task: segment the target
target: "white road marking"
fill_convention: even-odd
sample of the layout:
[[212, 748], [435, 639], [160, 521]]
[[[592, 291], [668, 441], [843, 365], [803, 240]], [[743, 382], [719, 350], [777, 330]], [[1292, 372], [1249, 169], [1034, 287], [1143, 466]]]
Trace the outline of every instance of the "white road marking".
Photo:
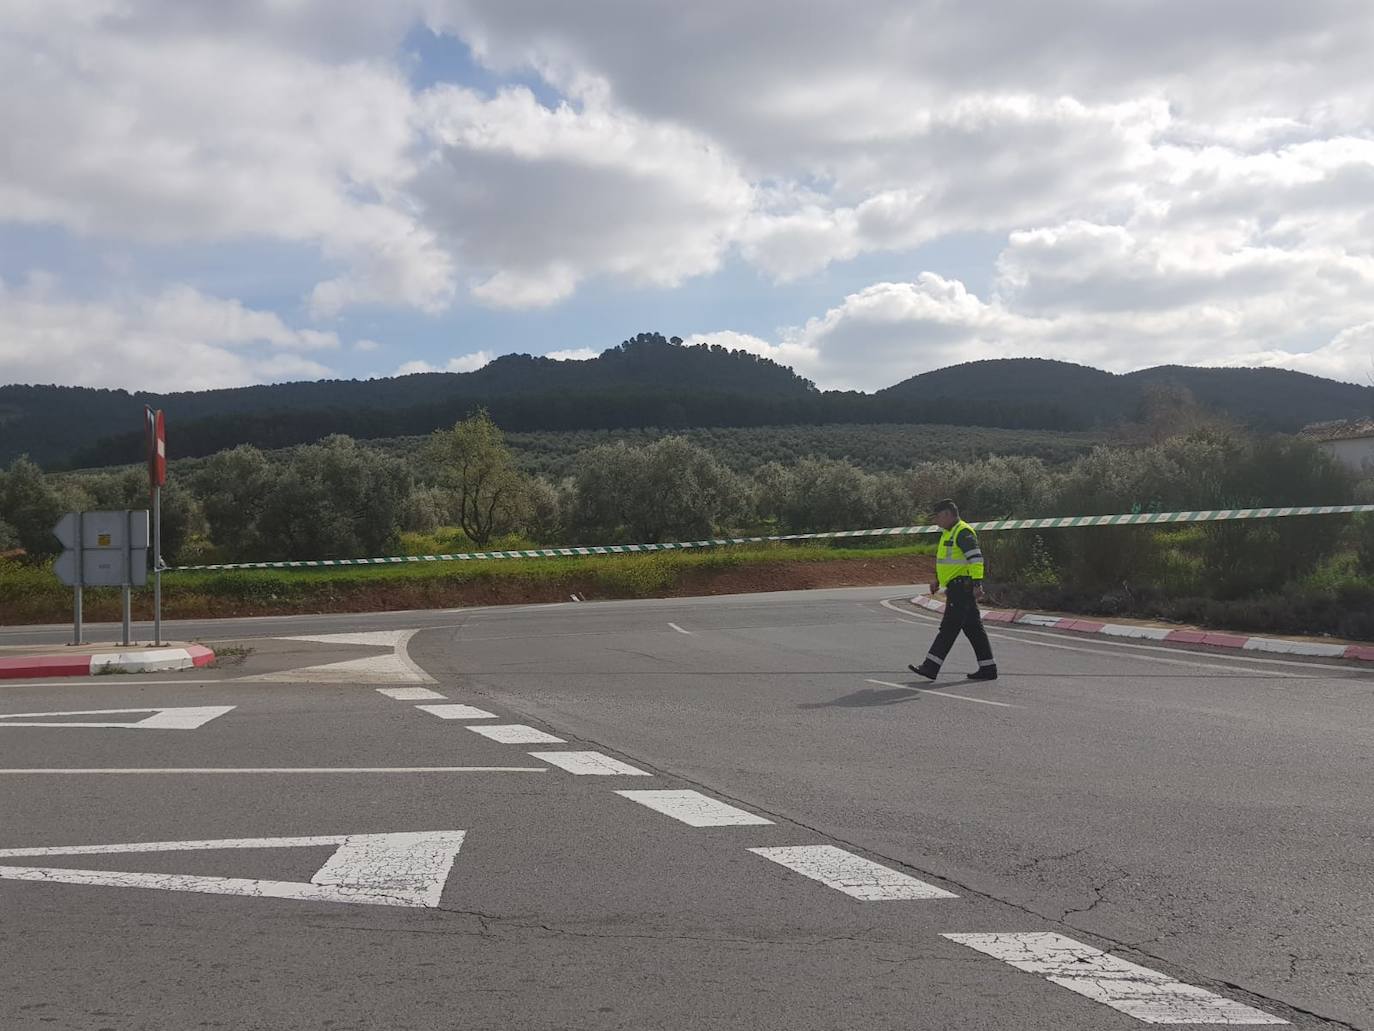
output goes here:
[[445, 883], [465, 837], [465, 831], [424, 832], [287, 838], [232, 839], [2, 850], [0, 858], [71, 855], [97, 855], [152, 852], [319, 847], [332, 844], [339, 847], [307, 883], [172, 874], [101, 871], [46, 867], [0, 866], [0, 879], [138, 888], [311, 901], [430, 908], [438, 907]]
[[[1042, 643], [1026, 639], [1030, 637], [1054, 638], [1061, 642], [1067, 638], [1072, 641], [1072, 631], [1050, 632], [1020, 627], [1007, 627], [1005, 631], [991, 629], [1004, 624], [994, 624], [988, 627], [989, 636], [999, 639], [1114, 658], [1120, 651], [1162, 653], [1173, 655], [1195, 655], [1200, 661], [1191, 662], [1178, 659], [1156, 658], [1150, 655], [1136, 655], [1140, 660], [1234, 672], [1241, 672], [1269, 676], [1283, 675], [1250, 666], [1221, 666], [1207, 654], [1191, 651], [1186, 646], [1170, 647], [1113, 641], [1093, 641], [1097, 648], [1088, 648], [1062, 643]], [[1343, 666], [1324, 663], [1253, 657], [1247, 653], [1243, 661], [1250, 663], [1298, 668], [1308, 670], [1324, 670], [1355, 674], [1365, 671], [1353, 666]], [[885, 600], [880, 605], [909, 618], [900, 621], [922, 626], [940, 623], [939, 617], [898, 607]], [[1217, 659], [1228, 658], [1223, 654], [1218, 654]]]
[[505, 744], [525, 744], [566, 743], [563, 739], [526, 725], [513, 724], [515, 725], [469, 725], [468, 729], [497, 742]]
[[289, 641], [395, 648], [399, 644], [403, 644], [414, 634], [414, 630], [388, 630], [386, 631], [339, 633], [314, 635], [285, 636], [277, 639]]
[[517, 773], [538, 773], [549, 772], [545, 767], [465, 766], [461, 767], [331, 767], [163, 768], [0, 768], [0, 775], [129, 775], [152, 774], [370, 774], [504, 772]]
[[690, 636], [694, 635], [694, 633], [683, 628], [674, 622], [669, 622], [668, 625], [678, 633]]
[[943, 937], [1003, 961], [1020, 970], [1044, 976], [1047, 980], [1144, 1022], [1167, 1024], [1288, 1024], [1284, 1020], [1105, 953], [1053, 932], [1000, 934], [944, 934]]
[[746, 825], [771, 825], [773, 821], [737, 808], [693, 790], [619, 790], [617, 794], [664, 814], [690, 826], [699, 827]]
[[403, 656], [393, 653], [372, 656], [351, 660], [240, 678], [239, 682], [252, 683], [325, 683], [398, 684], [431, 683], [435, 681]]
[[954, 894], [831, 845], [753, 848], [749, 851], [855, 898], [865, 901], [921, 900], [958, 898]]
[[529, 753], [533, 758], [549, 763], [575, 775], [613, 775], [652, 776], [646, 772], [614, 758], [595, 751], [542, 751]]
[[409, 688], [378, 688], [377, 692], [395, 700], [407, 701], [445, 699], [445, 695], [429, 689], [416, 687]]
[[[233, 710], [236, 706], [199, 706], [195, 707], [153, 707], [12, 714], [0, 715], [0, 729], [11, 727], [181, 730], [197, 729], [212, 720]], [[106, 715], [126, 714], [131, 713], [152, 713], [140, 720], [78, 722], [50, 721], [43, 719], [50, 717]]]
[[466, 720], [496, 718], [496, 715], [479, 708], [461, 704], [435, 704], [433, 705], [417, 705], [416, 708], [445, 720]]
[[908, 684], [902, 684], [867, 678], [864, 682], [877, 685], [905, 689], [924, 694], [945, 698], [999, 707], [1021, 708], [1017, 705], [955, 694], [944, 691], [918, 688]]

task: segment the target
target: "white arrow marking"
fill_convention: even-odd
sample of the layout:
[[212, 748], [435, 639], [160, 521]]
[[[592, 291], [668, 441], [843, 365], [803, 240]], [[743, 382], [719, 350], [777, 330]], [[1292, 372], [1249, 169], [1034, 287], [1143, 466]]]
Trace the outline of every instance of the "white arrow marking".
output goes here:
[[404, 630], [315, 635], [301, 635], [282, 638], [293, 641], [391, 647], [394, 651], [389, 655], [380, 655], [244, 678], [247, 682], [303, 682], [391, 684], [419, 684], [434, 683], [434, 679], [409, 658], [406, 645], [419, 630]]
[[308, 882], [259, 880], [171, 874], [81, 870], [64, 868], [0, 866], [0, 879], [139, 888], [200, 893], [373, 905], [435, 908], [464, 839], [465, 831], [435, 831], [404, 833], [186, 841], [0, 850], [0, 858], [64, 855], [101, 855], [123, 853], [235, 849], [299, 848], [338, 845], [337, 849]]
[[240, 682], [257, 682], [359, 684], [419, 684], [434, 683], [433, 679], [400, 655], [383, 654], [364, 658], [242, 678]]
[[397, 645], [406, 643], [416, 632], [415, 630], [388, 630], [386, 631], [359, 632], [313, 635], [296, 635], [279, 638], [288, 641], [396, 648]]
[[[12, 727], [183, 730], [197, 729], [212, 720], [233, 710], [236, 706], [198, 706], [193, 707], [112, 709], [12, 714], [0, 715], [0, 728]], [[109, 715], [151, 712], [143, 719], [130, 721], [62, 722], [45, 721], [52, 717]]]

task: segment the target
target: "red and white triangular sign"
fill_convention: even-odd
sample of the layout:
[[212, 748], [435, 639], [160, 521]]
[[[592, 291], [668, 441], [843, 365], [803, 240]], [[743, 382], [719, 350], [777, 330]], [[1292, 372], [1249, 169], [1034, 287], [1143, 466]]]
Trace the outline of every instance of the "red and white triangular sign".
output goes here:
[[[186, 730], [195, 729], [233, 710], [235, 706], [197, 706], [193, 707], [159, 707], [8, 714], [0, 714], [0, 729], [7, 727], [29, 727], [70, 728]], [[114, 721], [49, 721], [56, 717], [127, 715], [135, 713], [147, 713], [142, 719]]]
[[124, 887], [322, 902], [436, 908], [466, 832], [461, 830], [302, 837], [186, 841], [0, 850], [0, 858], [211, 850], [297, 848], [337, 845], [337, 849], [308, 882], [260, 880], [173, 874], [102, 871], [48, 867], [0, 866], [0, 880]]

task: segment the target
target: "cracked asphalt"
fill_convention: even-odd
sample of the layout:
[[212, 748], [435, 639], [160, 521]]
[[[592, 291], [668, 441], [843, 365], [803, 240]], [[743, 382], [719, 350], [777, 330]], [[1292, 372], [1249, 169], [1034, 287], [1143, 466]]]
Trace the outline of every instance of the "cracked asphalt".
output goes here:
[[[1369, 789], [1374, 728], [1374, 675], [1339, 663], [1276, 662], [1162, 646], [1132, 647], [1044, 631], [994, 630], [1003, 679], [995, 684], [940, 683], [948, 698], [868, 681], [906, 682], [905, 664], [924, 653], [936, 624], [886, 588], [734, 597], [222, 622], [175, 632], [250, 648], [243, 663], [192, 676], [98, 678], [57, 686], [0, 685], [0, 714], [161, 705], [235, 705], [235, 710], [193, 731], [0, 728], [0, 766], [6, 769], [272, 767], [548, 767], [542, 771], [196, 775], [0, 775], [0, 848], [466, 830], [438, 908], [420, 909], [0, 880], [0, 1027], [8, 1029], [320, 1029], [1129, 1028], [1142, 1022], [941, 935], [1051, 932], [1307, 1028], [1374, 1028], [1374, 804]], [[375, 691], [369, 682], [247, 683], [248, 676], [380, 654], [386, 649], [279, 641], [273, 635], [357, 632], [418, 627], [408, 652], [443, 695], [637, 766], [651, 777], [575, 776], [529, 758], [530, 746], [500, 744]], [[333, 850], [264, 848], [5, 860], [91, 870], [308, 881]], [[956, 894], [954, 899], [861, 902], [749, 852], [752, 847], [831, 844]], [[768, 826], [690, 827], [614, 794], [620, 788], [694, 790], [774, 821]], [[949, 668], [973, 668], [962, 642]]]

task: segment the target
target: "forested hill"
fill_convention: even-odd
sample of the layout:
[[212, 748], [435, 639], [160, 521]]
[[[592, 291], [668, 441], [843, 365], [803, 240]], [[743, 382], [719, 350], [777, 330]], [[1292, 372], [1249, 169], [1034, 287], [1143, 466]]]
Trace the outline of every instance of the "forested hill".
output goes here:
[[1024, 407], [1049, 419], [1083, 420], [1092, 425], [1109, 425], [1137, 418], [1150, 388], [1183, 391], [1204, 410], [1227, 416], [1254, 429], [1265, 431], [1293, 431], [1317, 421], [1374, 414], [1374, 387], [1349, 384], [1284, 370], [1265, 368], [1206, 368], [1162, 366], [1121, 375], [1063, 362], [1033, 359], [983, 360], [919, 375], [877, 393], [878, 399], [903, 401], [912, 405], [944, 405], [952, 398], [967, 398], [1003, 417]]
[[165, 410], [177, 436], [172, 450], [186, 458], [247, 442], [269, 447], [306, 443], [338, 431], [362, 438], [420, 433], [457, 421], [480, 403], [499, 408], [509, 429], [580, 429], [663, 424], [665, 418], [686, 426], [689, 413], [673, 399], [685, 398], [702, 425], [730, 424], [724, 411], [748, 398], [801, 400], [817, 394], [815, 386], [784, 366], [745, 352], [705, 346], [687, 347], [656, 334], [642, 334], [587, 361], [561, 361], [521, 354], [508, 354], [471, 373], [425, 373], [380, 379], [301, 382], [184, 393], [159, 394], [58, 386], [0, 386], [0, 463], [24, 453], [43, 464], [105, 464], [135, 460], [141, 448], [141, 409], [145, 403]]
[[365, 439], [422, 434], [453, 423], [481, 405], [508, 431], [668, 428], [857, 423], [939, 423], [1025, 429], [1088, 430], [1140, 418], [1147, 394], [1161, 389], [1190, 395], [1206, 409], [1264, 430], [1294, 430], [1310, 422], [1374, 413], [1374, 389], [1278, 370], [1163, 367], [1122, 376], [1061, 362], [1033, 359], [983, 361], [922, 374], [874, 394], [820, 390], [791, 370], [766, 359], [717, 347], [685, 346], [656, 334], [642, 334], [591, 359], [577, 362], [510, 354], [471, 374], [433, 373], [374, 380], [325, 381], [164, 395], [50, 386], [0, 386], [0, 463], [26, 452], [46, 467], [89, 467], [138, 461], [142, 455], [141, 407], [145, 402], [167, 410], [171, 451], [177, 457], [198, 457], [245, 442], [269, 448], [312, 442], [334, 432]]

